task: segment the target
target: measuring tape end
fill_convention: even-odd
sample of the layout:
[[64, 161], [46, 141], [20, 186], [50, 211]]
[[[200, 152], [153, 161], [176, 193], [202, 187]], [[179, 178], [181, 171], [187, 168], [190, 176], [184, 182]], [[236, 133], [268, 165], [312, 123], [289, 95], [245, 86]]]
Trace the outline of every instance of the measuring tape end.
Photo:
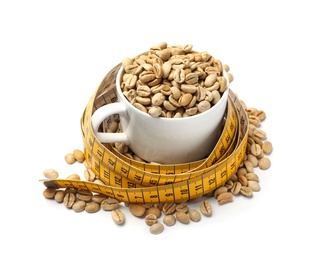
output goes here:
[[39, 180], [39, 182], [43, 183], [45, 187], [50, 188], [52, 188], [56, 189], [60, 188], [53, 180], [45, 179], [41, 179], [43, 180]]

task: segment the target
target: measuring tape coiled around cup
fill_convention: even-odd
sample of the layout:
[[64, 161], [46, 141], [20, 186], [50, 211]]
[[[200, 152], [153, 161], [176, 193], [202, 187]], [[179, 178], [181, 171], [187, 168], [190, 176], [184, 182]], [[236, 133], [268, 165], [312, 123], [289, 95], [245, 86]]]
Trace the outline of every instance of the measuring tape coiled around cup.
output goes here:
[[[57, 179], [53, 180], [40, 180], [47, 188], [78, 188], [85, 189], [108, 196], [127, 203], [157, 204], [169, 202], [178, 202], [187, 201], [209, 193], [224, 184], [237, 171], [243, 160], [246, 152], [248, 132], [248, 117], [241, 103], [235, 94], [229, 88], [229, 96], [225, 116], [225, 121], [218, 141], [210, 155], [205, 159], [189, 163], [177, 164], [153, 164], [136, 161], [120, 153], [109, 144], [101, 144], [93, 132], [91, 122], [91, 116], [96, 109], [106, 104], [116, 102], [115, 79], [121, 65], [120, 63], [108, 73], [89, 101], [81, 118], [81, 126], [85, 158], [98, 179], [102, 181], [104, 185], [93, 182], [78, 180]], [[119, 120], [118, 114], [108, 118], [104, 124]]]

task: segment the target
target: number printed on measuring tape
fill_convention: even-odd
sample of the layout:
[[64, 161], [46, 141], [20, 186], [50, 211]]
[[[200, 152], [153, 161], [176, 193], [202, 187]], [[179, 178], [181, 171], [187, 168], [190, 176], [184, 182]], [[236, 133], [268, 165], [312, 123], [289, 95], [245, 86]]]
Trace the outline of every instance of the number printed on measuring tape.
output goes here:
[[[106, 76], [92, 96], [85, 109], [80, 121], [83, 140], [85, 159], [94, 173], [104, 184], [79, 180], [53, 179], [40, 180], [46, 187], [58, 189], [63, 188], [80, 188], [111, 197], [123, 202], [132, 203], [149, 203], [156, 204], [170, 202], [178, 202], [187, 201], [201, 196], [210, 192], [223, 185], [235, 173], [242, 162], [246, 152], [248, 132], [248, 118], [237, 96], [229, 89], [228, 103], [225, 114], [225, 122], [220, 137], [211, 153], [205, 159], [193, 162], [180, 164], [154, 164], [136, 161], [120, 153], [110, 145], [99, 142], [92, 129], [91, 117], [95, 110], [106, 104], [116, 102], [115, 80], [121, 64], [117, 64]], [[118, 114], [107, 118], [107, 125], [113, 120], [118, 120]]]

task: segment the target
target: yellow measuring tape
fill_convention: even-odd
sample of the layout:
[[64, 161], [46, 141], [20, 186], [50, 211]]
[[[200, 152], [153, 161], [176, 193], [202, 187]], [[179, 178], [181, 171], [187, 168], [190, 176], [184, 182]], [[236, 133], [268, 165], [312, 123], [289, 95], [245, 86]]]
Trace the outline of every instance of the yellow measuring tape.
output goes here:
[[[163, 165], [147, 163], [136, 161], [120, 153], [110, 145], [100, 143], [92, 130], [91, 117], [94, 111], [105, 104], [116, 102], [117, 98], [115, 87], [116, 76], [121, 66], [120, 63], [108, 73], [89, 101], [81, 118], [81, 127], [83, 139], [85, 158], [94, 173], [104, 184], [78, 180], [57, 179], [53, 180], [40, 180], [47, 188], [78, 188], [85, 189], [108, 196], [127, 203], [157, 204], [169, 202], [178, 202], [187, 201], [201, 196], [210, 192], [223, 185], [237, 171], [243, 160], [246, 152], [248, 132], [248, 117], [239, 99], [230, 89], [227, 108], [225, 114], [225, 123], [219, 139], [211, 154], [205, 159], [189, 163], [181, 164]], [[118, 116], [116, 114], [111, 120], [117, 120]]]

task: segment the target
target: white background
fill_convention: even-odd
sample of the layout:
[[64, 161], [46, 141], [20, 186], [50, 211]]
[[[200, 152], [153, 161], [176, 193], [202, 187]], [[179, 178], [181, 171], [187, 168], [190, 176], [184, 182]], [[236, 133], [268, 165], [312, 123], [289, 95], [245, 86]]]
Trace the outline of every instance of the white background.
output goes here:
[[[169, 1], [32, 1], [0, 1], [0, 58], [1, 154], [0, 259], [30, 258], [63, 259], [96, 259], [118, 257], [138, 259], [191, 259], [296, 259], [300, 257], [307, 259], [327, 259], [327, 166], [326, 103], [328, 46], [327, 35], [328, 18], [324, 1]], [[275, 149], [270, 156], [273, 165], [266, 171], [255, 170], [259, 176], [262, 190], [249, 199], [238, 197], [232, 203], [220, 206], [212, 199], [213, 217], [202, 217], [200, 223], [180, 224], [167, 228], [159, 235], [152, 235], [142, 219], [136, 219], [122, 206], [127, 218], [124, 227], [114, 224], [108, 212], [101, 211], [94, 214], [76, 213], [53, 201], [46, 200], [42, 194], [44, 187], [39, 181], [43, 176], [43, 170], [49, 168], [58, 170], [61, 178], [73, 173], [84, 174], [82, 165], [65, 165], [64, 155], [76, 148], [83, 149], [80, 125], [80, 118], [89, 99], [109, 70], [126, 57], [133, 57], [162, 41], [172, 44], [193, 44], [196, 51], [206, 51], [230, 66], [235, 79], [230, 86], [248, 106], [264, 110], [268, 117], [261, 125]]]

